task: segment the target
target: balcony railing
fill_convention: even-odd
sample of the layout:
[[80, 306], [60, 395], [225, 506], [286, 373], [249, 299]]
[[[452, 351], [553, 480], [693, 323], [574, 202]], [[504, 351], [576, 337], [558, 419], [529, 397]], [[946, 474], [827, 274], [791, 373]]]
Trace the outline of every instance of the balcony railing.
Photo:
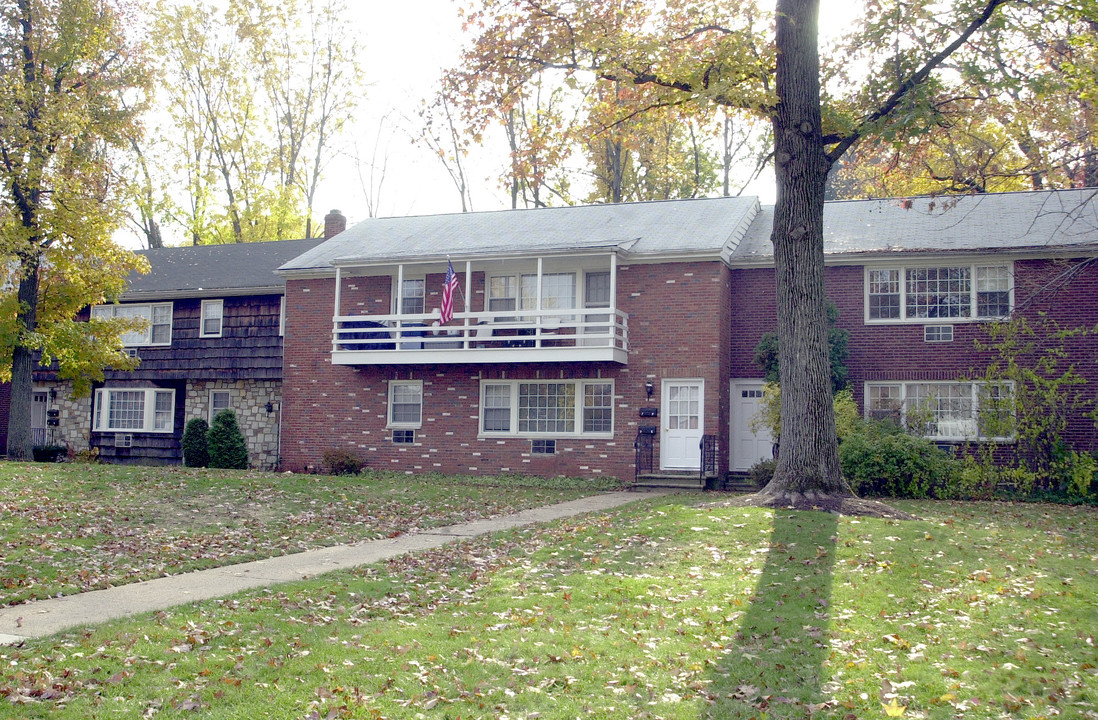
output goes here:
[[527, 362], [574, 361], [611, 361], [626, 364], [628, 354], [628, 316], [619, 310], [601, 309], [562, 309], [456, 313], [451, 323], [440, 325], [435, 315], [376, 315], [338, 316], [334, 318], [332, 358], [334, 364], [355, 365], [381, 364]]

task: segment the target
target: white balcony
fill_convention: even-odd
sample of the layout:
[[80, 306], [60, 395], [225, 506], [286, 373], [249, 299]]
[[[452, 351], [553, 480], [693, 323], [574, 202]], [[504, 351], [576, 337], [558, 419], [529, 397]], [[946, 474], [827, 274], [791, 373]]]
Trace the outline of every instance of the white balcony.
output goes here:
[[599, 361], [626, 364], [628, 360], [628, 314], [614, 309], [566, 309], [455, 313], [454, 319], [445, 325], [439, 325], [437, 314], [334, 316], [332, 363], [339, 365], [384, 365], [482, 363], [529, 363]]

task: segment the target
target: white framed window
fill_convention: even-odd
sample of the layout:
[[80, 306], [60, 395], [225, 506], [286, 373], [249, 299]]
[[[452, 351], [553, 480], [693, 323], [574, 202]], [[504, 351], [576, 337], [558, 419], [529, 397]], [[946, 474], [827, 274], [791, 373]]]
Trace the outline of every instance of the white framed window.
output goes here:
[[212, 425], [214, 418], [221, 412], [232, 408], [230, 391], [226, 389], [211, 389], [209, 392], [209, 415], [208, 422]]
[[585, 435], [613, 437], [613, 383], [605, 380], [564, 381], [517, 380], [513, 381], [483, 381], [481, 392], [481, 430], [482, 434], [527, 436], [542, 435]]
[[869, 267], [865, 268], [865, 322], [934, 322], [940, 320], [992, 320], [1009, 316], [1013, 308], [1012, 266], [1008, 264], [990, 265], [973, 264], [877, 268]]
[[127, 432], [172, 433], [174, 428], [175, 391], [170, 389], [99, 388], [95, 393], [93, 413], [93, 427], [96, 432]]
[[491, 312], [509, 311], [517, 309], [517, 287], [516, 276], [494, 276], [489, 278], [488, 285], [488, 309]]
[[91, 318], [105, 320], [115, 318], [142, 318], [148, 323], [145, 329], [124, 333], [121, 337], [123, 344], [128, 347], [145, 346], [166, 346], [171, 344], [173, 306], [172, 302], [152, 304], [124, 304], [96, 305], [91, 308]]
[[[491, 276], [488, 282], [488, 311], [534, 310], [537, 308], [537, 274], [520, 274], [522, 275]], [[571, 272], [543, 273], [541, 277], [541, 310], [566, 309], [575, 309], [577, 305], [577, 291], [576, 274]]]
[[[400, 303], [400, 312], [403, 314], [421, 314], [425, 313], [425, 280], [422, 278], [404, 278], [402, 284]], [[392, 312], [396, 312], [395, 306]]]
[[408, 428], [419, 428], [422, 424], [423, 395], [422, 390], [422, 381], [415, 380], [411, 381], [389, 381], [389, 402], [388, 423], [389, 427]]
[[201, 316], [200, 337], [219, 337], [222, 335], [223, 321], [223, 299], [212, 299], [201, 301]]
[[961, 382], [889, 382], [885, 383], [866, 383], [865, 408], [867, 417], [880, 420], [890, 419], [914, 433], [936, 440], [957, 441], [980, 439], [987, 440], [1010, 440], [1013, 436], [1013, 387], [1011, 383]]

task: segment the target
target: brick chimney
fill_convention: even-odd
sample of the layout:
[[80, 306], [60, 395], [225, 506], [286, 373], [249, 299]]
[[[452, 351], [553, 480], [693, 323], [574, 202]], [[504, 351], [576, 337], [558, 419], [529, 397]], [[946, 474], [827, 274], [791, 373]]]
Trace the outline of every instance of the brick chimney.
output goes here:
[[332, 209], [324, 218], [324, 238], [327, 240], [342, 232], [346, 229], [346, 217], [337, 209]]

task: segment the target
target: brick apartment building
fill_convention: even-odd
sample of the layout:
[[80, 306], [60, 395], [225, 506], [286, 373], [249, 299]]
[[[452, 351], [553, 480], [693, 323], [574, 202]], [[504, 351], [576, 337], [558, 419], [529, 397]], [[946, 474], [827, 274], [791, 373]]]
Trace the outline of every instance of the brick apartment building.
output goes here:
[[[771, 438], [750, 426], [762, 396], [762, 372], [753, 359], [758, 340], [776, 326], [771, 231], [773, 209], [752, 198], [724, 198], [366, 220], [345, 230], [337, 212], [326, 218], [326, 240], [149, 251], [152, 274], [135, 277], [121, 304], [90, 309], [96, 314], [138, 314], [151, 320], [148, 331], [127, 336], [131, 351], [143, 361], [135, 372], [110, 371], [90, 398], [75, 398], [47, 367], [36, 372], [35, 419], [44, 434], [77, 450], [91, 446], [118, 462], [180, 462], [179, 439], [186, 421], [231, 406], [242, 417], [253, 466], [319, 472], [326, 449], [345, 449], [361, 454], [369, 466], [411, 473], [515, 473], [633, 478], [639, 471], [721, 476], [771, 456]], [[1011, 445], [1010, 437], [981, 437], [979, 410], [990, 389], [977, 381], [990, 358], [974, 348], [992, 322], [1008, 316], [1045, 314], [1064, 327], [1098, 327], [1098, 206], [1093, 189], [930, 199], [829, 202], [825, 210], [826, 292], [839, 310], [838, 324], [849, 331], [849, 384], [866, 415], [904, 420], [918, 408], [928, 435], [944, 444], [976, 440]], [[1071, 341], [1069, 359], [1092, 395], [1098, 387], [1098, 340], [1088, 335]], [[1098, 451], [1094, 420], [1076, 416], [1067, 435], [1078, 450]], [[449, 307], [443, 289], [453, 267]]]
[[[744, 470], [771, 453], [770, 437], [749, 427], [763, 389], [753, 351], [762, 334], [775, 328], [771, 229], [772, 211], [750, 197], [382, 219], [362, 222], [280, 268], [287, 284], [282, 465], [293, 470], [320, 469], [323, 451], [336, 447], [361, 452], [371, 466], [411, 472], [559, 474], [631, 478], [646, 461], [634, 447], [651, 447], [653, 471], [716, 474]], [[912, 406], [931, 412], [928, 434], [943, 443], [983, 440], [1008, 444], [1011, 438], [980, 438], [977, 417], [986, 389], [974, 381], [988, 360], [973, 349], [989, 322], [1014, 314], [1048, 312], [1064, 326], [1098, 325], [1098, 218], [1091, 190], [973, 196], [946, 202], [932, 199], [829, 202], [825, 214], [828, 295], [840, 310], [839, 325], [850, 331], [850, 384], [866, 414], [902, 419]], [[1073, 345], [1077, 370], [1092, 384], [1098, 382], [1098, 346], [1086, 338]], [[1068, 435], [1082, 449], [1098, 449], [1093, 421], [1075, 417]], [[447, 266], [455, 270], [454, 318], [440, 322]]]

